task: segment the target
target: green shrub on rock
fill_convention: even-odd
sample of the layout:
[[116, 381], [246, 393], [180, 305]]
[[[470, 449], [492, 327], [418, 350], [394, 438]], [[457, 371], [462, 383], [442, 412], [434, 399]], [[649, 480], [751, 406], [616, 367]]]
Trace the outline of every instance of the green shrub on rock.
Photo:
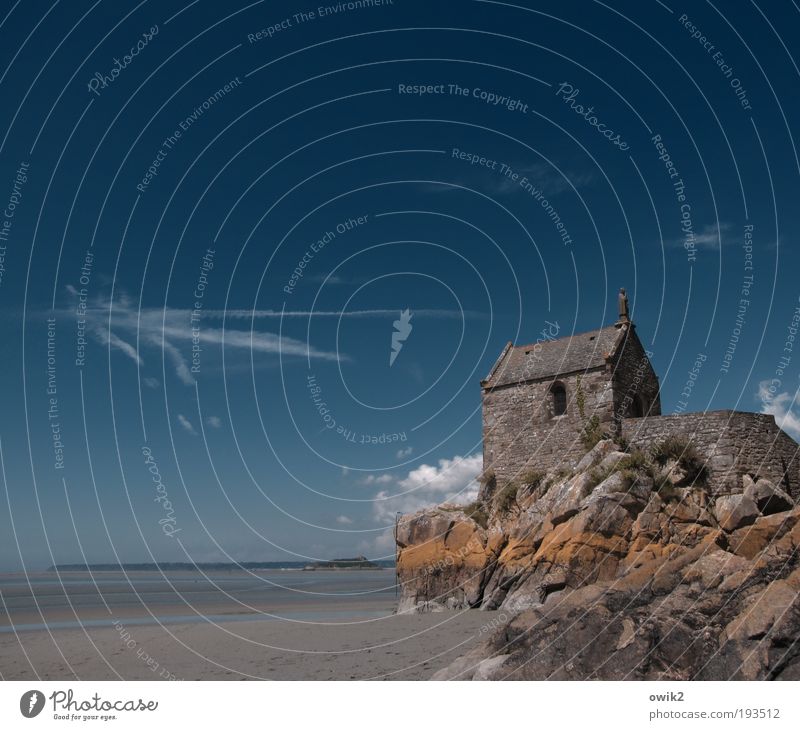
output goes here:
[[508, 512], [515, 504], [519, 486], [516, 482], [512, 482], [505, 485], [498, 493], [495, 498], [495, 507], [500, 514]]
[[493, 469], [488, 469], [480, 474], [477, 478], [478, 483], [482, 486], [484, 491], [493, 492], [497, 485], [496, 475]]
[[486, 529], [488, 525], [488, 516], [479, 502], [473, 502], [463, 507], [462, 510], [464, 514], [475, 522], [484, 529]]
[[643, 451], [639, 449], [635, 449], [617, 462], [617, 469], [622, 470], [639, 471], [646, 472], [650, 465], [650, 461], [647, 454]]
[[594, 414], [586, 423], [580, 433], [580, 439], [587, 452], [593, 448], [600, 441], [609, 437], [609, 435], [602, 425], [598, 416]]
[[651, 456], [656, 463], [663, 467], [671, 460], [676, 461], [686, 474], [686, 481], [692, 484], [696, 483], [703, 484], [707, 478], [707, 469], [703, 459], [687, 438], [678, 436], [667, 436], [651, 448]]
[[530, 469], [521, 473], [517, 481], [519, 484], [527, 487], [532, 490], [538, 487], [546, 476], [548, 472], [538, 469]]

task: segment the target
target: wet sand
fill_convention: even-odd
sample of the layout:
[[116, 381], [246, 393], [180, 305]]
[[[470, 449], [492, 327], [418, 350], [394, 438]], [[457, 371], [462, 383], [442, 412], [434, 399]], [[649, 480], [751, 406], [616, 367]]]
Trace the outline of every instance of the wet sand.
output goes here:
[[85, 680], [142, 679], [425, 679], [470, 649], [497, 616], [477, 611], [394, 616], [397, 599], [394, 571], [234, 571], [201, 572], [76, 573], [0, 574], [0, 676], [4, 679]]

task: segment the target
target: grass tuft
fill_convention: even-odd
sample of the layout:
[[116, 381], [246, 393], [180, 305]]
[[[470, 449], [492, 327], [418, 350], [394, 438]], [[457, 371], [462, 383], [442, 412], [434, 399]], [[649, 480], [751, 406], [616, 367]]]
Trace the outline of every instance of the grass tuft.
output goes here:
[[513, 482], [504, 486], [495, 497], [494, 503], [496, 508], [499, 513], [503, 514], [511, 510], [511, 509], [516, 503], [516, 499], [519, 488], [518, 484]]
[[604, 439], [609, 438], [609, 434], [603, 427], [597, 415], [593, 415], [585, 424], [579, 434], [581, 441], [587, 452], [591, 450], [597, 443]]
[[706, 465], [694, 446], [687, 438], [679, 436], [667, 436], [651, 448], [651, 454], [653, 461], [663, 467], [671, 460], [675, 460], [686, 473], [688, 482], [692, 484], [696, 483], [701, 484], [706, 483], [708, 475]]
[[473, 502], [473, 503], [466, 505], [462, 508], [463, 513], [477, 523], [481, 528], [486, 529], [488, 525], [488, 516], [479, 502]]
[[519, 476], [518, 483], [521, 485], [527, 486], [531, 490], [537, 488], [542, 482], [546, 475], [546, 471], [537, 469], [530, 469], [525, 471]]

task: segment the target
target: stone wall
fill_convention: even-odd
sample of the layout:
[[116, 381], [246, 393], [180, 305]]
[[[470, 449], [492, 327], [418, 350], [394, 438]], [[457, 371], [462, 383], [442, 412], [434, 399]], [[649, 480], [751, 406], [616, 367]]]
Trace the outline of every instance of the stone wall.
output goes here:
[[[660, 389], [658, 378], [652, 366], [647, 352], [632, 327], [613, 357], [613, 374], [614, 412], [616, 420], [632, 416], [656, 416], [661, 414]], [[637, 414], [637, 405], [640, 410]]]
[[709, 471], [711, 491], [716, 494], [737, 493], [742, 491], [742, 478], [744, 474], [767, 478], [777, 484], [783, 483], [783, 488], [796, 499], [800, 497], [800, 448], [796, 442], [778, 427], [772, 415], [724, 410], [704, 413], [692, 413], [655, 417], [629, 418], [622, 420], [622, 435], [630, 441], [631, 445], [646, 448], [668, 436], [682, 436], [688, 438], [703, 457], [707, 459], [706, 465]]
[[[557, 378], [487, 389], [482, 391], [484, 469], [494, 471], [499, 481], [513, 480], [529, 468], [541, 469], [572, 468], [586, 451], [580, 440], [580, 433], [587, 419], [595, 414], [610, 429], [613, 416], [613, 394], [609, 374], [604, 367], [593, 371], [569, 374]], [[555, 416], [550, 388], [556, 382], [565, 386], [567, 398], [567, 411], [563, 415]], [[579, 403], [582, 399], [582, 418]]]

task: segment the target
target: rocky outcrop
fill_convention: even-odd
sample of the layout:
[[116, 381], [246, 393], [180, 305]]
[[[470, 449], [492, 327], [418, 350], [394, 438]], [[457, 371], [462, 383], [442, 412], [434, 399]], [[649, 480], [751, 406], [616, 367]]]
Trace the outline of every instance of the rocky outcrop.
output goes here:
[[398, 568], [403, 592], [400, 611], [466, 609], [499, 610], [499, 628], [481, 644], [438, 674], [438, 679], [800, 679], [800, 511], [788, 493], [769, 480], [746, 477], [738, 494], [713, 496], [686, 454], [623, 452], [611, 441], [602, 441], [569, 473], [529, 473], [517, 483], [499, 484], [484, 492], [484, 502], [463, 508], [446, 505], [404, 518], [398, 527]]
[[490, 572], [491, 563], [496, 560], [500, 547], [492, 544], [488, 532], [458, 507], [443, 505], [441, 507], [418, 514], [411, 519], [401, 521], [398, 526], [397, 541], [399, 547], [398, 572], [404, 576], [405, 587], [400, 602], [398, 612], [415, 611], [419, 612], [476, 607], [480, 605], [484, 587], [482, 581]]

